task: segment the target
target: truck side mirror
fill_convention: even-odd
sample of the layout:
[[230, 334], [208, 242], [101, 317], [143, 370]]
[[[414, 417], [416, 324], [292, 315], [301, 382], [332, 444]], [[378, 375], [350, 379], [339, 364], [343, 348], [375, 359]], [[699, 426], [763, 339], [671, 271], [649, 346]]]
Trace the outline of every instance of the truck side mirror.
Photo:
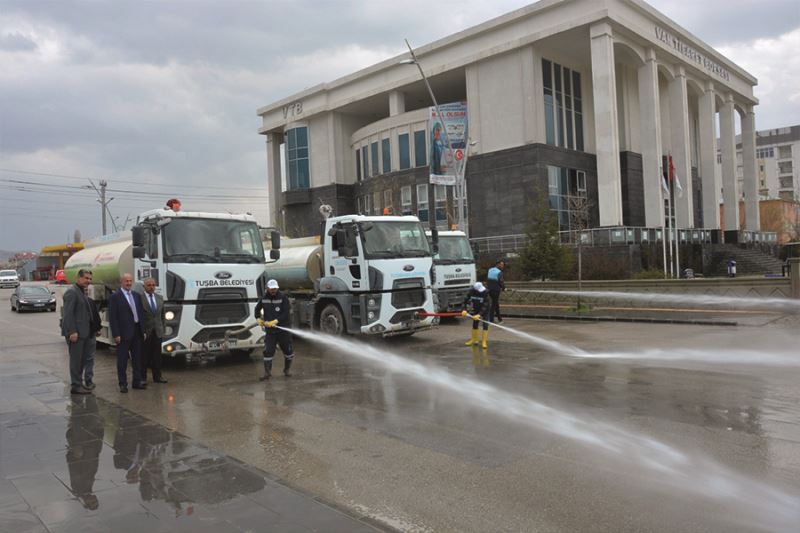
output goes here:
[[132, 252], [133, 258], [140, 259], [144, 258], [145, 256], [145, 250], [143, 246], [139, 245], [134, 245], [132, 249]]
[[280, 248], [280, 232], [276, 230], [272, 230], [270, 235], [271, 239], [271, 246], [272, 250], [279, 250]]
[[280, 259], [280, 251], [275, 249], [271, 249], [273, 250], [270, 250], [270, 259], [276, 261]]
[[145, 229], [141, 226], [137, 225], [132, 228], [132, 243], [134, 247], [143, 247], [145, 239]]

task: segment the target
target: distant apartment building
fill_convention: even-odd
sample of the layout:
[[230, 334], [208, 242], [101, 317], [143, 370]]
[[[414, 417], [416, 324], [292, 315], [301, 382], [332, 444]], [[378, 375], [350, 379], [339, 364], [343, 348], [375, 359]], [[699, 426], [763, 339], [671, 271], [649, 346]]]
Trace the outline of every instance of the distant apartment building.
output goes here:
[[[794, 202], [800, 202], [800, 174], [798, 170], [800, 163], [800, 124], [781, 128], [757, 131], [756, 136], [756, 173], [760, 200], [771, 200], [778, 199]], [[740, 192], [744, 181], [741, 138], [737, 136], [737, 176]], [[720, 167], [721, 155], [718, 151], [718, 172]]]

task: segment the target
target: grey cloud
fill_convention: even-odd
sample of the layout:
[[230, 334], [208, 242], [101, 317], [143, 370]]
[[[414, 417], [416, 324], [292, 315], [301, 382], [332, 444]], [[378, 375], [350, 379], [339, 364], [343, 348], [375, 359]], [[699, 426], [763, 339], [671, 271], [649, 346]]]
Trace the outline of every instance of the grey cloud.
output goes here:
[[[104, 2], [5, 0], [0, 17], [8, 32], [0, 39], [0, 48], [9, 58], [44, 56], [45, 40], [59, 43], [58, 54], [39, 63], [11, 62], [20, 72], [0, 71], [0, 159], [27, 170], [173, 183], [177, 194], [194, 186], [228, 184], [264, 191], [266, 167], [264, 139], [255, 133], [259, 125], [256, 109], [300, 90], [356, 70], [355, 57], [378, 60], [404, 51], [403, 37], [418, 47], [527, 4], [523, 0], [408, 1], [208, 1], [148, 2], [121, 0]], [[718, 1], [653, 0], [655, 7], [713, 46], [779, 34], [799, 25], [796, 0]], [[34, 248], [64, 239], [52, 233], [53, 219], [0, 236], [0, 248]], [[148, 202], [116, 199], [115, 215], [151, 206]], [[64, 226], [71, 229], [87, 216], [85, 208], [71, 217], [64, 215]], [[759, 127], [783, 125], [765, 122], [780, 113], [768, 112], [765, 100]], [[88, 237], [96, 231], [96, 224], [81, 226]], [[95, 217], [94, 199], [83, 200]]]
[[702, 40], [715, 47], [767, 37], [773, 37], [787, 32], [800, 26], [800, 3], [796, 0], [702, 0], [649, 0], [650, 4]]
[[14, 32], [0, 36], [0, 50], [3, 50], [11, 52], [28, 51], [32, 51], [37, 49], [37, 44], [31, 39], [18, 32]]

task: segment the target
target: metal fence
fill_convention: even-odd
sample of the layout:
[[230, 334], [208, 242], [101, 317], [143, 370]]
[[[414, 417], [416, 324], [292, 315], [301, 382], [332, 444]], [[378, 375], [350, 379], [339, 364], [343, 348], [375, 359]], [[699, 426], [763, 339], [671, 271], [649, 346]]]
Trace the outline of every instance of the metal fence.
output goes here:
[[[580, 232], [580, 238], [583, 245], [592, 246], [626, 245], [637, 244], [660, 243], [663, 239], [665, 231], [660, 228], [630, 227], [615, 227], [613, 228], [594, 228]], [[528, 244], [527, 234], [513, 234], [500, 236], [474, 238], [470, 239], [476, 252], [480, 254], [500, 254], [518, 252]], [[711, 245], [715, 240], [714, 235], [721, 230], [693, 229], [683, 229], [671, 230], [667, 229], [670, 239], [674, 241], [677, 237], [682, 244], [706, 243]], [[777, 234], [773, 232], [757, 232], [741, 230], [739, 234], [738, 242], [748, 244], [766, 244], [773, 245], [777, 244]], [[578, 232], [563, 231], [558, 233], [562, 243], [568, 245], [577, 245]]]

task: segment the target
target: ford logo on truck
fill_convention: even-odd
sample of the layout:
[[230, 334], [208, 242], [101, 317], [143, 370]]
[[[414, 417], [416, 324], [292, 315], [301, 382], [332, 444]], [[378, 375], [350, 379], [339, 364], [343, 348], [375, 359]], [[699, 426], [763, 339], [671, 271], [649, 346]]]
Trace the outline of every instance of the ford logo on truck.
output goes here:
[[232, 277], [232, 273], [225, 271], [221, 271], [216, 273], [215, 273], [214, 277], [220, 280], [226, 280], [231, 278]]
[[412, 265], [405, 265], [403, 268], [404, 271], [409, 272], [414, 270], [414, 266]]

